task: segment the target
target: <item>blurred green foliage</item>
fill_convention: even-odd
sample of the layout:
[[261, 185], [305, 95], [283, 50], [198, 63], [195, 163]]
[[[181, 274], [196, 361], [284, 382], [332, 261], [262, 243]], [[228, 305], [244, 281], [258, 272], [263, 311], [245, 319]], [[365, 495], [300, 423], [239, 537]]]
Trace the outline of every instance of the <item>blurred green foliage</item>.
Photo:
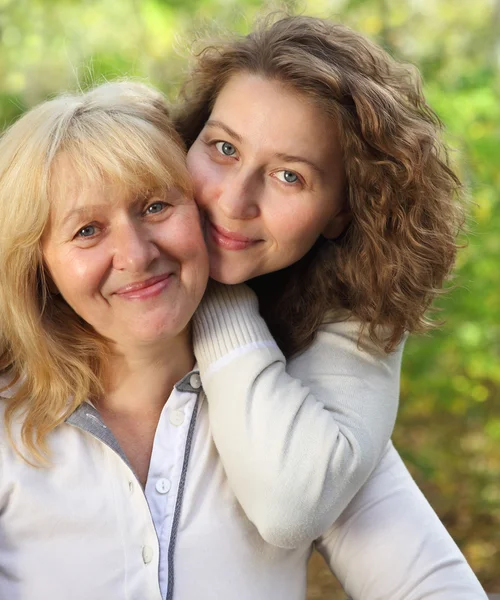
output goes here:
[[[303, 3], [290, 0], [281, 7], [343, 21], [379, 42], [398, 58], [418, 65], [423, 73], [427, 98], [445, 123], [453, 157], [466, 184], [471, 202], [467, 244], [460, 254], [453, 290], [438, 302], [445, 324], [437, 331], [425, 337], [409, 339], [405, 353], [400, 414], [394, 438], [412, 473], [468, 558], [484, 586], [490, 591], [500, 591], [500, 102], [500, 0], [354, 0], [312, 0]], [[256, 15], [270, 9], [255, 0], [0, 0], [0, 128], [5, 126], [32, 105], [61, 90], [87, 87], [91, 82], [123, 76], [144, 77], [172, 95], [182, 82], [194, 33], [216, 24], [245, 33]]]

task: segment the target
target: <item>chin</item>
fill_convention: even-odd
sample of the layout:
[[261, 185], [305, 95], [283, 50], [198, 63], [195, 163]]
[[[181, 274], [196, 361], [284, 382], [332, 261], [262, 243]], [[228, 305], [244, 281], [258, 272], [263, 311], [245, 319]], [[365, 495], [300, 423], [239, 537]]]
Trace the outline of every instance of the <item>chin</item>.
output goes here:
[[210, 267], [210, 278], [220, 283], [228, 285], [235, 285], [240, 283], [244, 283], [255, 275], [248, 275], [239, 273], [234, 271]]
[[138, 325], [131, 334], [131, 338], [136, 340], [139, 345], [146, 344], [150, 344], [154, 345], [158, 343], [168, 342], [184, 335], [190, 321], [191, 313], [188, 315], [168, 315], [168, 318], [161, 319], [151, 319], [149, 322]]

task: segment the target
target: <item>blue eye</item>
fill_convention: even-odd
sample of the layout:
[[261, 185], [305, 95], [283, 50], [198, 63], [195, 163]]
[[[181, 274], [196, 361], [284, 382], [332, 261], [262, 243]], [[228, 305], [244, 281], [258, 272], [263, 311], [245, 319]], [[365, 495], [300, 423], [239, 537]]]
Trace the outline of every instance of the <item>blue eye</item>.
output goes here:
[[293, 184], [298, 182], [300, 181], [298, 176], [295, 172], [286, 170], [282, 170], [275, 173], [276, 177], [281, 181], [285, 183]]
[[77, 236], [82, 238], [86, 238], [91, 237], [96, 234], [96, 227], [93, 225], [87, 225], [78, 231]]
[[161, 202], [153, 202], [146, 208], [146, 212], [149, 214], [155, 214], [159, 213], [164, 209], [165, 205], [165, 203]]
[[236, 153], [236, 149], [233, 145], [228, 142], [222, 141], [215, 143], [215, 146], [220, 153], [226, 156], [234, 156]]

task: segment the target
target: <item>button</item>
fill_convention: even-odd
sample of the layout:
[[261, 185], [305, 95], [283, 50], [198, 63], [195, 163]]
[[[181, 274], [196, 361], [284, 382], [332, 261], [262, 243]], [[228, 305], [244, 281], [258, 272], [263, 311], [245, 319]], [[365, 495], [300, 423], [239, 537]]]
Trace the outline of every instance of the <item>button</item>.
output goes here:
[[175, 426], [181, 426], [184, 421], [184, 412], [181, 410], [173, 410], [170, 415], [170, 422]]
[[193, 373], [190, 378], [190, 385], [195, 389], [199, 389], [202, 385], [200, 376], [196, 373]]
[[134, 484], [133, 481], [129, 481], [128, 486], [129, 484], [129, 491], [132, 492], [133, 492], [134, 488]]
[[157, 492], [160, 494], [164, 494], [168, 493], [171, 488], [171, 481], [165, 478], [160, 478], [156, 483], [155, 487]]
[[144, 564], [148, 564], [152, 561], [154, 554], [154, 553], [153, 549], [149, 546], [144, 546], [142, 550], [142, 555]]

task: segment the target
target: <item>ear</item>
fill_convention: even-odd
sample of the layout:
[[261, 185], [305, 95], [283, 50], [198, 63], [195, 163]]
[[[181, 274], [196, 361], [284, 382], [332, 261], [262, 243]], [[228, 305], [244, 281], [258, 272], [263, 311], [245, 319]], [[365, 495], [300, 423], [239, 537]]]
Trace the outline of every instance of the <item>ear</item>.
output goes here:
[[352, 218], [352, 214], [347, 201], [341, 209], [329, 220], [322, 232], [323, 236], [328, 239], [336, 239], [344, 232]]

